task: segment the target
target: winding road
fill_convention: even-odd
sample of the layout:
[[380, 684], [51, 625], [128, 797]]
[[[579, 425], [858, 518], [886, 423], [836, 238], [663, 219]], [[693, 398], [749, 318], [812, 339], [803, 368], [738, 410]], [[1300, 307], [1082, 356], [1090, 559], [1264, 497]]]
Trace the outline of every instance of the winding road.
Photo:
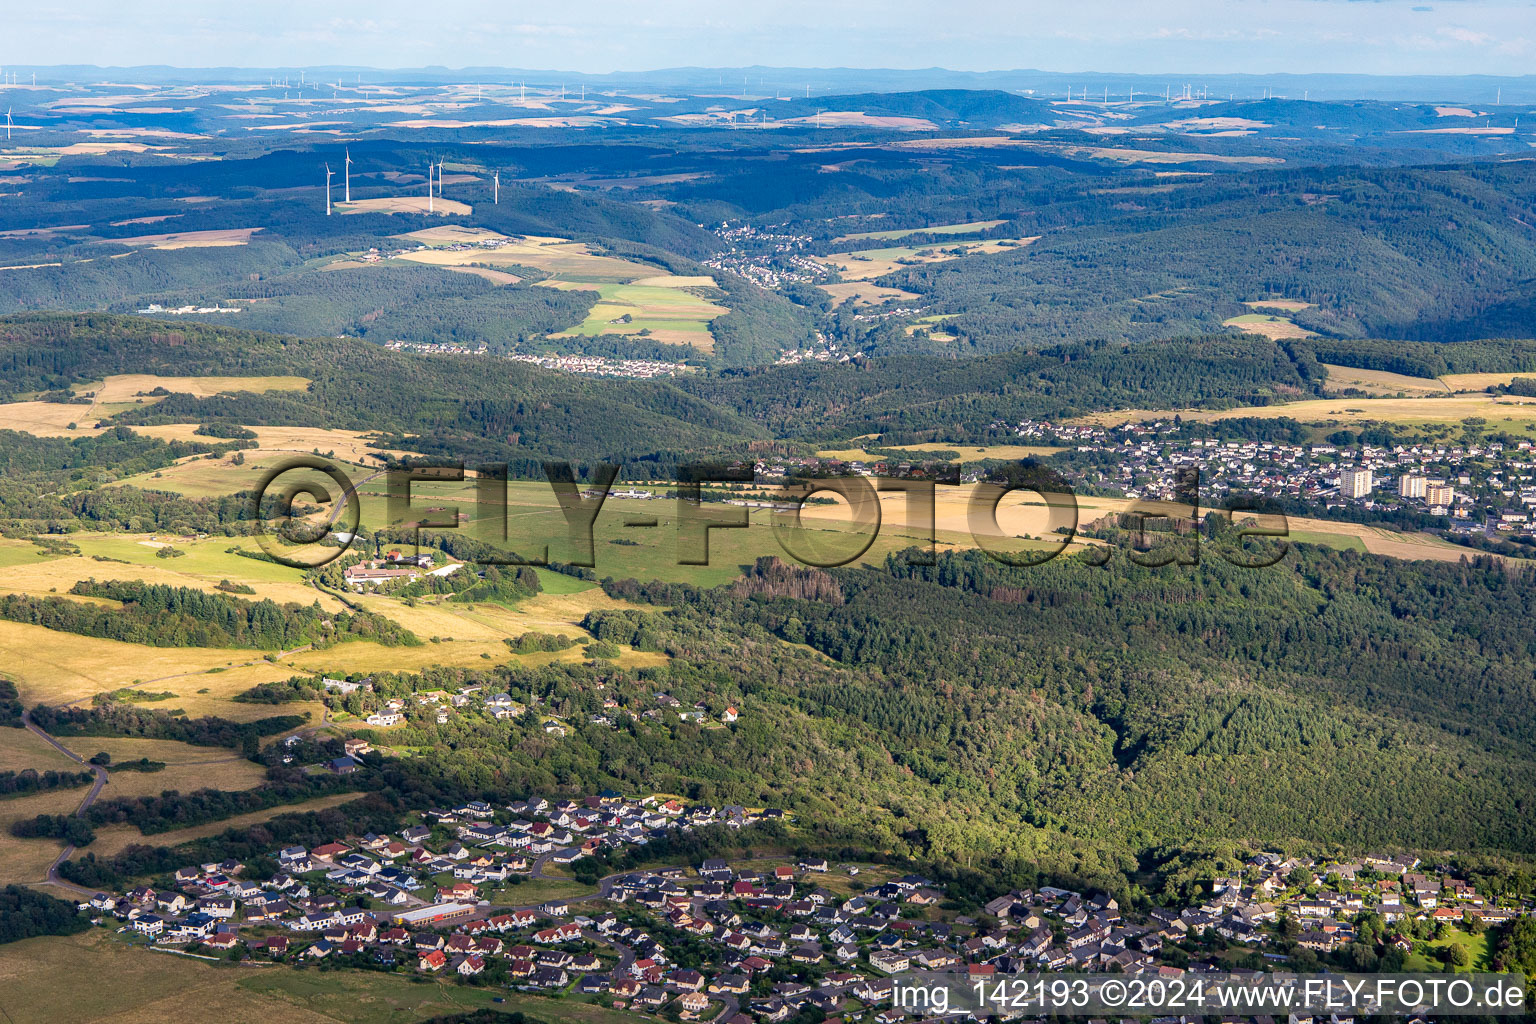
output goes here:
[[[22, 712], [22, 721], [25, 728], [46, 742], [75, 763], [89, 767], [96, 776], [95, 782], [73, 814], [79, 819], [95, 801], [108, 781], [108, 772], [104, 767], [91, 764], [56, 740], [33, 722], [29, 710]], [[91, 891], [63, 880], [58, 873], [59, 866], [74, 853], [76, 847], [66, 842], [61, 852], [50, 865], [43, 883], [64, 889], [79, 895], [89, 896], [94, 895]]]

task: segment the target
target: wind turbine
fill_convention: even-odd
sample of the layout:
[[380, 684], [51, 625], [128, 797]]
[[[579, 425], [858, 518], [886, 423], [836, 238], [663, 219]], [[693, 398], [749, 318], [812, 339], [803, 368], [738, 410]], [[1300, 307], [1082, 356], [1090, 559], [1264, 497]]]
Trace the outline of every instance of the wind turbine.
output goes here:
[[443, 175], [444, 163], [442, 159], [439, 159], [437, 167], [437, 186], [438, 196], [442, 198], [443, 192]]
[[328, 162], [325, 166], [326, 170], [326, 212], [327, 216], [332, 216], [331, 191], [331, 180], [334, 172], [329, 167]]
[[350, 165], [352, 162], [350, 158], [349, 147], [345, 151], [344, 178], [344, 201], [350, 204]]
[[493, 173], [493, 205], [499, 205], [499, 170]]
[[12, 121], [11, 108], [8, 106], [6, 121], [6, 137], [7, 141], [11, 141]]

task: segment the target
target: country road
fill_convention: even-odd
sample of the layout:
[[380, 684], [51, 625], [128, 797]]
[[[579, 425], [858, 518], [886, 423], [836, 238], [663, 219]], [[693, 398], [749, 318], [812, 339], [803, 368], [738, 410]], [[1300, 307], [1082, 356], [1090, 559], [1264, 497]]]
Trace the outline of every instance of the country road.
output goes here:
[[[72, 761], [90, 768], [96, 776], [96, 780], [75, 811], [74, 817], [83, 817], [87, 809], [93, 804], [108, 781], [108, 771], [99, 765], [92, 765], [48, 734], [31, 720], [30, 712], [23, 710], [22, 721], [25, 728], [49, 744]], [[60, 853], [50, 865], [43, 883], [61, 888], [83, 896], [94, 895], [91, 891], [65, 881], [59, 876], [58, 869], [76, 851], [73, 844], [66, 843]]]

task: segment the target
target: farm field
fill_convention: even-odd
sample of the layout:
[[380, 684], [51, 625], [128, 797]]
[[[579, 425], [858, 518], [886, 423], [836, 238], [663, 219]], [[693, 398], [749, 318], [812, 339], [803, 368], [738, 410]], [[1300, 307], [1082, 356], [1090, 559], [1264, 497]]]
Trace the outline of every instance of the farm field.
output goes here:
[[[63, 789], [0, 801], [0, 884], [39, 882], [44, 879], [49, 866], [61, 851], [60, 842], [50, 839], [22, 839], [14, 837], [10, 831], [12, 824], [42, 814], [65, 815], [74, 813], [89, 792], [89, 787]], [[66, 770], [83, 770], [59, 756], [58, 763], [45, 766]]]
[[1308, 331], [1286, 318], [1268, 314], [1253, 313], [1236, 316], [1223, 321], [1223, 326], [1236, 327], [1245, 332], [1258, 334], [1274, 339], [1313, 337], [1312, 332]]
[[[414, 978], [368, 972], [296, 970], [290, 967], [250, 968], [161, 953], [130, 945], [100, 929], [73, 936], [32, 939], [0, 947], [0, 986], [6, 993], [7, 1010], [17, 1024], [67, 1020], [74, 1024], [201, 1024], [211, 1018], [233, 1024], [267, 1024], [278, 1019], [288, 1024], [394, 1024], [490, 1008], [526, 1012], [552, 1024], [624, 1024], [631, 1017], [571, 998], [558, 1000], [512, 992], [459, 986], [447, 981], [422, 982]], [[92, 975], [111, 983], [85, 985], [78, 982], [82, 962], [89, 962]]]
[[952, 243], [937, 243], [920, 247], [892, 246], [812, 257], [817, 261], [835, 270], [846, 280], [868, 280], [886, 275], [909, 265], [945, 262], [968, 256], [1000, 253], [1025, 246], [1036, 240], [1035, 237], [977, 241], [959, 241]]
[[713, 350], [713, 340], [708, 328], [710, 320], [730, 312], [727, 308], [693, 294], [684, 288], [714, 285], [711, 278], [652, 277], [653, 284], [634, 283], [587, 285], [560, 284], [565, 289], [597, 290], [602, 297], [592, 308], [583, 322], [550, 337], [610, 335], [636, 335], [645, 330], [648, 339], [668, 344], [689, 344], [707, 353]]
[[1030, 457], [1045, 457], [1059, 453], [1065, 449], [1050, 446], [1012, 445], [995, 445], [979, 447], [952, 445], [937, 442], [933, 443], [894, 446], [898, 450], [919, 453], [942, 451], [954, 451], [959, 458], [951, 461], [963, 461], [993, 459], [1020, 459]]
[[1298, 543], [1305, 543], [1325, 546], [1338, 550], [1347, 550], [1364, 553], [1368, 550], [1363, 540], [1359, 537], [1313, 531], [1300, 530], [1292, 528], [1288, 538]]
[[[990, 459], [1006, 460], [1033, 457], [1045, 457], [1056, 454], [1065, 449], [1049, 446], [1009, 445], [971, 446], [938, 442], [895, 446], [890, 449], [921, 455], [949, 451], [956, 455], [948, 461], [976, 461]], [[886, 456], [860, 448], [818, 451], [818, 456], [825, 458], [865, 461], [886, 461]]]
[[38, 564], [41, 560], [58, 557], [48, 552], [27, 540], [14, 538], [0, 538], [0, 568], [24, 567]]
[[[537, 268], [553, 276], [536, 284], [566, 290], [595, 290], [602, 296], [582, 322], [552, 336], [557, 337], [640, 334], [663, 343], [691, 345], [708, 354], [713, 349], [707, 323], [730, 310], [687, 290], [717, 286], [710, 276], [681, 276], [658, 272], [657, 267], [600, 254], [589, 245], [564, 238], [541, 236], [504, 236], [491, 231], [450, 225], [397, 236], [434, 248], [405, 252], [399, 260], [485, 274], [498, 274], [497, 266]], [[496, 248], [481, 248], [478, 243], [501, 242]], [[518, 277], [504, 274], [500, 283], [510, 283]], [[469, 249], [446, 248], [458, 244], [476, 245]]]
[[1299, 300], [1279, 298], [1269, 298], [1258, 300], [1245, 300], [1243, 304], [1254, 309], [1275, 309], [1294, 312], [1309, 308], [1313, 308], [1315, 304]]
[[[176, 703], [192, 715], [218, 713], [237, 718], [242, 708], [247, 719], [272, 715], [270, 706], [230, 704], [228, 698], [261, 682], [287, 679], [294, 669], [260, 660], [260, 651], [198, 648], [150, 648], [107, 639], [54, 632], [43, 627], [0, 620], [0, 657], [8, 667], [6, 673], [18, 687], [24, 705], [73, 703], [124, 687], [174, 691], [180, 694]], [[195, 692], [207, 688], [207, 695]]]
[[1004, 220], [984, 220], [980, 221], [915, 228], [893, 229], [854, 233], [839, 236], [833, 240], [837, 242], [866, 239], [883, 240], [894, 240], [916, 234], [936, 234], [941, 235], [974, 233], [991, 229], [1008, 222]]
[[[39, 771], [58, 770], [77, 771], [81, 769], [49, 744], [29, 730], [18, 728], [7, 728], [0, 736], [0, 772], [9, 771], [18, 772], [31, 768]], [[0, 800], [1, 805], [9, 800]]]
[[1526, 373], [1475, 373], [1442, 375], [1439, 379], [1451, 390], [1457, 392], [1481, 391], [1491, 386], [1508, 384], [1518, 377], [1536, 377], [1536, 374]]
[[1421, 378], [1379, 370], [1363, 369], [1323, 364], [1327, 370], [1329, 387], [1341, 389], [1352, 388], [1378, 395], [1395, 395], [1400, 393], [1406, 396], [1445, 395], [1455, 390], [1470, 390], [1453, 388], [1445, 380], [1437, 378]]
[[1083, 416], [1080, 421], [1114, 425], [1180, 416], [1202, 422], [1244, 417], [1273, 418], [1289, 417], [1305, 423], [1349, 424], [1375, 421], [1411, 425], [1456, 424], [1473, 417], [1486, 419], [1486, 429], [1536, 433], [1536, 400], [1510, 396], [1497, 398], [1488, 395], [1466, 394], [1440, 397], [1311, 399], [1282, 404], [1221, 410], [1120, 410]]
[[[746, 529], [716, 529], [709, 531], [709, 565], [678, 565], [676, 502], [664, 499], [640, 500], [609, 499], [598, 518], [593, 532], [597, 575], [684, 582], [707, 587], [729, 582], [761, 555], [784, 555], [775, 534], [771, 511], [764, 509], [749, 509]], [[564, 521], [546, 484], [522, 481], [510, 484], [506, 547], [525, 556], [542, 553], [547, 544], [552, 560], [569, 561]], [[812, 505], [805, 508], [804, 540], [831, 558], [852, 553], [863, 541], [848, 535], [854, 531], [846, 511], [835, 505]], [[470, 517], [466, 525], [473, 535], [492, 540], [478, 525], [481, 513], [474, 500], [473, 485], [427, 485], [413, 489], [420, 505], [428, 507], [459, 501]], [[861, 560], [876, 564], [890, 552], [907, 548], [918, 541], [911, 529], [888, 517], [882, 530]], [[657, 525], [640, 530], [622, 525], [629, 518], [654, 519]], [[364, 491], [366, 522], [382, 496]], [[974, 546], [958, 535], [951, 542], [960, 546]], [[890, 492], [883, 499], [901, 496]]]
[[[307, 378], [287, 376], [229, 377], [166, 377], [144, 374], [110, 376], [102, 382], [75, 386], [74, 394], [92, 398], [90, 405], [27, 401], [0, 404], [0, 428], [30, 433], [39, 436], [95, 436], [105, 429], [94, 426], [99, 419], [140, 403], [154, 403], [161, 397], [148, 394], [157, 388], [202, 397], [240, 392], [263, 392], [304, 389], [310, 382]], [[178, 432], [177, 437], [187, 439], [188, 435]]]
[[[0, 591], [43, 595], [56, 591], [63, 594], [78, 581], [88, 579], [133, 578], [164, 585], [189, 587], [211, 591], [224, 580], [253, 587], [255, 595], [240, 595], [253, 600], [268, 598], [278, 602], [310, 604], [317, 601], [334, 611], [341, 610], [340, 604], [302, 583], [300, 570], [232, 553], [229, 549], [257, 551], [255, 542], [238, 538], [212, 537], [199, 541], [168, 535], [127, 535], [81, 534], [70, 538], [83, 553], [16, 564], [0, 581]], [[156, 553], [167, 546], [183, 553], [180, 557], [160, 558]]]
[[265, 393], [270, 391], [303, 390], [310, 382], [308, 378], [293, 376], [198, 376], [174, 377], [146, 374], [126, 374], [107, 377], [99, 384], [78, 385], [72, 390], [81, 395], [89, 394], [97, 404], [130, 404], [142, 399], [153, 402], [157, 399], [147, 393], [159, 388], [200, 398], [239, 392]]
[[[86, 760], [99, 752], [110, 753], [109, 781], [102, 791], [102, 799], [157, 795], [166, 790], [186, 792], [208, 787], [230, 791], [251, 789], [265, 779], [265, 768], [226, 748], [196, 746], [174, 741], [116, 737], [63, 737], [59, 741]], [[112, 765], [147, 758], [167, 764], [161, 772], [114, 771]], [[143, 706], [164, 709], [176, 708], [175, 700]]]
[[844, 281], [817, 286], [837, 303], [853, 300], [856, 304], [875, 305], [890, 301], [910, 301], [920, 299], [919, 295], [902, 289], [876, 285], [868, 281]]
[[[294, 454], [310, 454], [317, 450], [330, 457], [361, 464], [389, 456], [402, 457], [406, 454], [397, 450], [371, 447], [370, 443], [377, 435], [336, 429], [281, 426], [252, 426], [259, 448], [244, 451], [248, 458], [254, 453], [279, 452]], [[167, 440], [201, 440], [215, 443], [219, 439], [194, 434], [197, 424], [166, 424], [155, 426], [134, 426], [134, 432]]]
[[943, 322], [955, 316], [957, 314], [932, 314], [917, 319], [914, 323], [907, 325], [903, 331], [909, 336], [913, 336], [920, 330], [927, 330], [928, 340], [945, 343], [955, 340], [956, 336], [948, 332], [941, 327]]
[[235, 246], [248, 244], [252, 235], [263, 229], [258, 227], [244, 228], [184, 231], [104, 240], [114, 244], [132, 247], [136, 246], [164, 250]]
[[[372, 213], [429, 215], [429, 202], [426, 196], [404, 195], [355, 200], [349, 203], [337, 202], [333, 204], [337, 214], [359, 214]], [[461, 215], [470, 215], [474, 209], [468, 204], [450, 199], [436, 198], [431, 201], [430, 214], [438, 216]]]
[[307, 801], [283, 805], [185, 828], [144, 836], [136, 827], [126, 824], [107, 825], [96, 829], [97, 838], [88, 849], [99, 857], [111, 856], [132, 845], [150, 842], [156, 845], [174, 846], [219, 834], [231, 828], [247, 828], [265, 823], [282, 814], [316, 812], [329, 809], [359, 798], [359, 793], [337, 793]]
[[[529, 266], [545, 271], [560, 281], [594, 283], [624, 283], [657, 276], [657, 268], [594, 252], [587, 244], [553, 236], [503, 236], [488, 232], [473, 241], [501, 239], [504, 243], [496, 248], [449, 249], [437, 248], [407, 252], [399, 259], [435, 266], [447, 266], [480, 264], [494, 267], [498, 265]], [[445, 244], [436, 239], [423, 239], [412, 234], [399, 237], [429, 245]]]

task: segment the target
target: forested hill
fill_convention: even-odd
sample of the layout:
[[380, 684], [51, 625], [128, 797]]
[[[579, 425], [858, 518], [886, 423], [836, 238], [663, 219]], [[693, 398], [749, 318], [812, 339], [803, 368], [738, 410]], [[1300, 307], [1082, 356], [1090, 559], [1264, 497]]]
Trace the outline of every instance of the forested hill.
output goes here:
[[749, 442], [773, 438], [815, 442], [875, 434], [953, 440], [982, 439], [994, 422], [1061, 418], [1114, 409], [1216, 407], [1280, 403], [1319, 394], [1330, 363], [1430, 377], [1447, 372], [1536, 371], [1536, 341], [1483, 341], [1446, 344], [1312, 339], [1278, 342], [1250, 335], [1220, 335], [1131, 344], [1101, 342], [1058, 345], [966, 359], [911, 355], [695, 374], [668, 380], [620, 380], [559, 373], [490, 356], [417, 356], [354, 339], [301, 339], [195, 324], [177, 324], [101, 314], [38, 314], [0, 318], [0, 391], [10, 396], [61, 389], [122, 373], [247, 376], [296, 375], [313, 381], [306, 391], [200, 397], [177, 393], [118, 414], [112, 422], [128, 426], [177, 422], [297, 425], [377, 431], [394, 436], [392, 446], [467, 458], [607, 460], [627, 463], [638, 476], [663, 476], [689, 455], [743, 452]]
[[973, 437], [995, 420], [1066, 417], [1104, 409], [1259, 404], [1303, 396], [1309, 385], [1285, 349], [1264, 338], [1223, 335], [1130, 345], [1104, 342], [1053, 346], [1037, 351], [1019, 350], [993, 356], [959, 360], [920, 356], [876, 358], [852, 364], [804, 364], [691, 378], [679, 384], [683, 389], [755, 420], [773, 432], [793, 436], [849, 437], [872, 433], [932, 430]]
[[763, 434], [759, 426], [662, 381], [610, 380], [561, 373], [507, 360], [472, 356], [425, 356], [396, 351], [355, 339], [300, 339], [191, 324], [168, 326], [164, 322], [99, 314], [37, 314], [0, 319], [0, 389], [11, 395], [64, 388], [122, 373], [249, 376], [294, 375], [311, 379], [307, 391], [196, 398], [176, 393], [122, 414], [116, 422], [130, 424], [225, 420], [242, 423], [333, 427], [415, 435], [424, 450], [464, 457], [634, 460], [654, 454], [729, 448]]
[[[1236, 569], [1209, 551], [1220, 539], [1210, 537], [1199, 567], [1146, 569], [1117, 556], [1100, 569], [1070, 557], [1025, 570], [1005, 567], [976, 552], [945, 554], [932, 567], [914, 566], [895, 554], [884, 568], [775, 571], [761, 564], [736, 586], [707, 591], [657, 584], [605, 583], [611, 595], [665, 606], [653, 624], [631, 612], [595, 613], [588, 625], [601, 636], [702, 656], [714, 635], [766, 633], [819, 651], [827, 660], [785, 658], [769, 669], [743, 666], [743, 685], [753, 703], [784, 703], [785, 733], [799, 733], [803, 717], [836, 731], [851, 774], [835, 790], [862, 794], [875, 807], [843, 810], [842, 820], [921, 837], [929, 854], [971, 864], [1011, 855], [1054, 864], [1093, 851], [1106, 862], [1208, 843], [1295, 840], [1358, 851], [1380, 846], [1476, 851], [1530, 849], [1536, 788], [1529, 709], [1536, 669], [1530, 571], [1513, 574], [1491, 560], [1460, 565], [1404, 562], [1306, 547], [1267, 569]], [[837, 816], [839, 809], [805, 795], [806, 809]]]
[[1241, 301], [1277, 294], [1312, 304], [1294, 317], [1303, 327], [1335, 337], [1390, 336], [1432, 341], [1533, 333], [1528, 321], [1522, 331], [1513, 310], [1527, 309], [1536, 272], [1536, 166], [1524, 161], [1448, 167], [1269, 170], [1166, 185], [1102, 189], [1088, 222], [1051, 229], [1030, 246], [988, 257], [907, 267], [878, 279], [880, 284], [913, 291], [932, 303], [932, 312], [956, 314], [945, 325], [963, 350], [986, 353], [1016, 347], [1022, 337], [1039, 344], [1094, 338], [1137, 341], [1201, 333], [1246, 310]]

